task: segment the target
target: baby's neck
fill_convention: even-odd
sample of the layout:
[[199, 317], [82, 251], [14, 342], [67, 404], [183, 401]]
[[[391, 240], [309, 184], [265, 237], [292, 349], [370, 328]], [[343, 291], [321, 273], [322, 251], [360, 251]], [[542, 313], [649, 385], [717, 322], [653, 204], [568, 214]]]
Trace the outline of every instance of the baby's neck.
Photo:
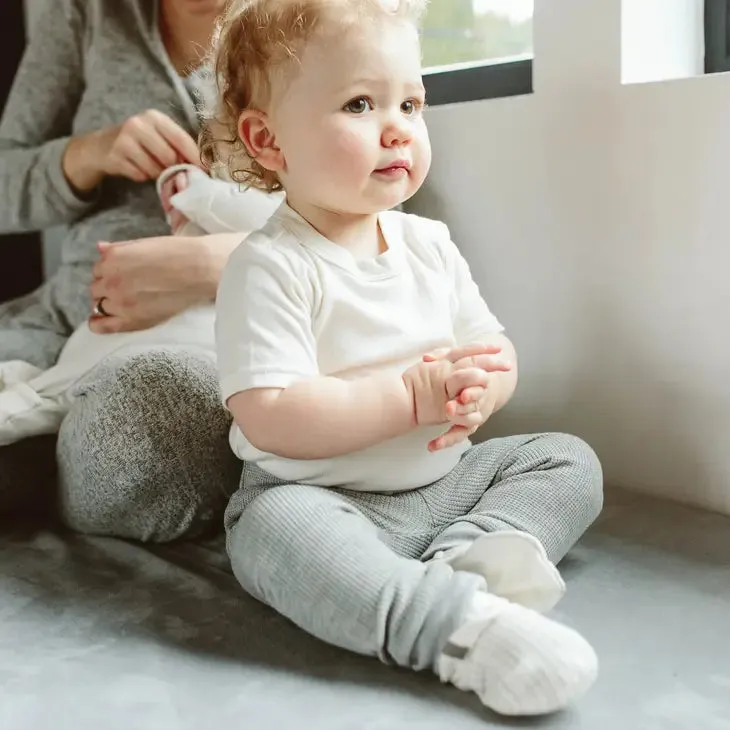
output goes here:
[[338, 213], [313, 206], [298, 206], [296, 202], [288, 201], [290, 207], [298, 213], [324, 237], [348, 250], [354, 258], [359, 260], [373, 258], [387, 250], [387, 246], [380, 230], [378, 222], [378, 214], [355, 215]]

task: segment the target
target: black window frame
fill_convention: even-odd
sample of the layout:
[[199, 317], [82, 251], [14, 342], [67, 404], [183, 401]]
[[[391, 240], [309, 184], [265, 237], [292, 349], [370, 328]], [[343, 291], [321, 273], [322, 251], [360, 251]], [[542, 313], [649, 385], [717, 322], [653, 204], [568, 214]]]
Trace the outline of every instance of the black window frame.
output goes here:
[[455, 64], [454, 68], [445, 67], [432, 70], [426, 69], [423, 76], [427, 102], [430, 106], [469, 102], [529, 94], [533, 92], [533, 58], [523, 59], [500, 59], [472, 64]]
[[704, 23], [705, 47], [705, 73], [726, 72], [730, 71], [730, 0], [705, 0]]
[[[529, 94], [533, 92], [533, 66], [532, 59], [518, 60], [500, 60], [471, 65], [467, 67], [443, 68], [424, 72], [424, 84], [426, 88], [428, 105], [433, 106], [482, 100]], [[705, 0], [704, 19], [705, 61], [705, 73], [730, 72], [730, 0]]]

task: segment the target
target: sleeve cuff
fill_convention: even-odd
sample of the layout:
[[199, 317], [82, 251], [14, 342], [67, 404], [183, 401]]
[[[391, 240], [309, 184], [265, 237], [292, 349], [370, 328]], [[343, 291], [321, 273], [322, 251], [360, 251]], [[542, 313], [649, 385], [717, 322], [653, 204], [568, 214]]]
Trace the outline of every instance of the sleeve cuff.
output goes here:
[[224, 406], [230, 398], [238, 393], [253, 389], [268, 388], [284, 389], [296, 382], [312, 377], [312, 374], [296, 373], [279, 373], [262, 373], [258, 374], [244, 373], [237, 373], [221, 378], [220, 387], [222, 402]]
[[63, 157], [66, 147], [70, 141], [70, 137], [64, 137], [47, 143], [45, 151], [48, 163], [48, 177], [51, 187], [58, 197], [58, 201], [68, 213], [75, 217], [85, 212], [97, 202], [99, 197], [99, 188], [97, 187], [86, 196], [82, 197], [70, 184], [63, 171]]

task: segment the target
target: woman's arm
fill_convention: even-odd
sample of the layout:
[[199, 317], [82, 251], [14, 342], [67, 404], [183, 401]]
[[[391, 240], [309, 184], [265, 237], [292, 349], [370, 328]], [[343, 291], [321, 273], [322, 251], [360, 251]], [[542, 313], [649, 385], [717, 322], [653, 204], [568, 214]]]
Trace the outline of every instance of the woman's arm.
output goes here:
[[74, 117], [84, 89], [83, 61], [84, 3], [79, 0], [55, 0], [44, 3], [45, 7], [30, 35], [30, 40], [19, 68], [0, 123], [0, 233], [39, 229], [75, 219], [91, 205], [89, 199], [77, 194], [64, 175], [62, 161], [72, 131]]

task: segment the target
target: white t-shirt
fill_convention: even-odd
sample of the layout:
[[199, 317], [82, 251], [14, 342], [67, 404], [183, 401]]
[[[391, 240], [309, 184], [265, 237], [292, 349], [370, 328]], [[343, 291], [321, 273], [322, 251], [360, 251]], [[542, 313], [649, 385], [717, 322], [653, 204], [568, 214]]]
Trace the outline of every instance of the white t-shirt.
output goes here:
[[[285, 388], [297, 381], [325, 375], [351, 380], [380, 372], [402, 372], [432, 349], [473, 342], [485, 334], [503, 331], [484, 301], [445, 224], [397, 212], [383, 212], [378, 219], [388, 250], [375, 258], [357, 261], [347, 250], [323, 237], [284, 202], [264, 228], [252, 235], [233, 252], [224, 272], [217, 297], [216, 337], [223, 403], [236, 393], [255, 388]], [[427, 443], [447, 429], [443, 426], [418, 428], [405, 435], [349, 455], [319, 460], [292, 460], [254, 449], [234, 422], [230, 435], [231, 447], [239, 457], [288, 482], [381, 492], [415, 489], [439, 479], [453, 469], [468, 446], [468, 442], [434, 453], [427, 451]], [[357, 414], [353, 413], [352, 428], [357, 428]]]

